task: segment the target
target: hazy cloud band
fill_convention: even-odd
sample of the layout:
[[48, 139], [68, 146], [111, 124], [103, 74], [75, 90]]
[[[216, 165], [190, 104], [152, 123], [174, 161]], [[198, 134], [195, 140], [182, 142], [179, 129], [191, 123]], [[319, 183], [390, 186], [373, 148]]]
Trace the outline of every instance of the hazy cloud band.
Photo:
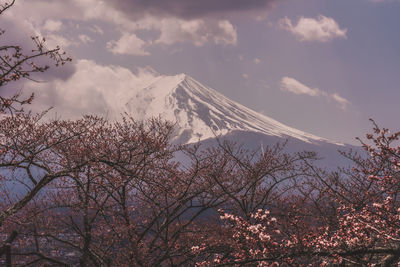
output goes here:
[[259, 10], [265, 10], [270, 8], [280, 0], [218, 0], [171, 0], [167, 1], [163, 0], [110, 0], [108, 2], [118, 9], [126, 13], [136, 16], [144, 15], [148, 14], [158, 16], [172, 16], [187, 19], [198, 18], [213, 15], [229, 15], [240, 12]]

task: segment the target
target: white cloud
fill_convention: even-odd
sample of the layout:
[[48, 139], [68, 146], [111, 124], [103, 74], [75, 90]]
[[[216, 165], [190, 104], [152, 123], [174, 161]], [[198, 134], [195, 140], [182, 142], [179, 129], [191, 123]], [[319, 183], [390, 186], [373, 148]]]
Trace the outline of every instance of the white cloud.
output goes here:
[[104, 35], [104, 31], [97, 25], [93, 25], [93, 26], [89, 28], [89, 30], [100, 35]]
[[282, 91], [286, 91], [297, 94], [305, 94], [311, 96], [316, 96], [320, 94], [320, 90], [317, 88], [311, 88], [290, 77], [283, 77], [281, 81], [281, 87], [280, 87]]
[[331, 96], [333, 99], [334, 100], [340, 104], [342, 109], [346, 109], [346, 107], [351, 103], [348, 100], [340, 96], [336, 93], [332, 94]]
[[87, 44], [90, 42], [91, 42], [95, 41], [90, 37], [89, 36], [84, 34], [80, 34], [78, 37], [82, 43]]
[[135, 73], [128, 69], [120, 66], [108, 65], [100, 65], [93, 61], [89, 60], [78, 60], [74, 62], [76, 70], [73, 75], [64, 81], [60, 80], [54, 80], [50, 82], [41, 84], [32, 83], [24, 86], [27, 89], [34, 88], [37, 96], [32, 105], [33, 111], [41, 111], [51, 106], [55, 107], [52, 113], [56, 113], [64, 118], [78, 118], [85, 114], [91, 114], [107, 116], [111, 119], [115, 118], [123, 112], [123, 108], [128, 100], [127, 96], [134, 95], [135, 89], [142, 88], [150, 84], [158, 76], [153, 69], [140, 69]]
[[[41, 20], [35, 20], [34, 18], [24, 19], [17, 19], [26, 16], [24, 12], [29, 9], [30, 6], [23, 8], [20, 1], [16, 1], [16, 6], [8, 10], [0, 17], [2, 27], [6, 28], [6, 34], [9, 34], [8, 39], [18, 43], [24, 44], [27, 40], [31, 46], [33, 43], [30, 36], [39, 36], [40, 38], [45, 37], [46, 41], [45, 46], [50, 49], [60, 46], [63, 49], [79, 44], [73, 39], [75, 38], [67, 37], [62, 33], [63, 25], [60, 20], [52, 19], [47, 19], [41, 18]], [[32, 49], [33, 47], [26, 47], [22, 46], [25, 49]]]
[[317, 19], [301, 17], [295, 26], [293, 25], [291, 20], [286, 17], [279, 21], [279, 25], [284, 29], [292, 33], [301, 41], [313, 41], [326, 42], [331, 40], [335, 38], [347, 38], [347, 29], [341, 29], [338, 23], [332, 18], [326, 17], [321, 15], [316, 18]]
[[54, 20], [48, 19], [43, 26], [43, 30], [49, 31], [51, 32], [60, 31], [62, 26], [62, 22], [58, 20]]
[[340, 105], [341, 109], [345, 110], [350, 103], [348, 100], [342, 97], [336, 93], [330, 94], [317, 88], [312, 88], [300, 82], [293, 78], [289, 77], [286, 76], [281, 79], [280, 88], [280, 90], [290, 92], [298, 95], [302, 94], [314, 97], [319, 96], [321, 96], [334, 101], [338, 103]]
[[[46, 42], [46, 46], [49, 47], [54, 48], [58, 46], [64, 51], [69, 47], [73, 46], [77, 46], [78, 44], [77, 42], [70, 38], [67, 38], [61, 35], [57, 34], [47, 34], [49, 35], [45, 35]], [[42, 34], [38, 33], [38, 36], [43, 36]]]
[[243, 75], [242, 73], [242, 77], [245, 79], [248, 79], [249, 77], [249, 75], [245, 73]]
[[122, 37], [117, 41], [111, 41], [107, 43], [107, 47], [112, 53], [117, 54], [122, 54], [138, 56], [146, 56], [151, 54], [147, 51], [146, 51], [144, 47], [147, 44], [142, 39], [138, 38], [135, 34], [130, 34], [126, 33], [122, 35]]
[[214, 42], [217, 44], [230, 45], [236, 45], [237, 43], [237, 33], [235, 27], [227, 20], [223, 20], [218, 22], [218, 26], [216, 32], [214, 32], [215, 35], [213, 36]]
[[160, 29], [161, 34], [156, 43], [168, 44], [168, 45], [181, 42], [190, 42], [197, 46], [201, 46], [207, 43], [212, 42], [216, 44], [229, 45], [236, 45], [237, 41], [237, 32], [233, 25], [228, 20], [216, 21], [211, 20], [207, 21], [200, 19], [192, 20], [188, 21], [174, 18], [168, 18], [161, 21], [160, 25], [154, 24], [153, 27]]
[[252, 61], [256, 64], [260, 64], [261, 62], [262, 61], [258, 58], [256, 58]]
[[[118, 9], [109, 1], [87, 0], [69, 0], [57, 1], [39, 0], [35, 1], [21, 0], [16, 2], [15, 8], [11, 9], [14, 18], [29, 18], [40, 32], [46, 24], [46, 29], [57, 30], [60, 24], [56, 21], [65, 20], [75, 23], [82, 22], [90, 22], [97, 23], [89, 29], [103, 36], [103, 30], [95, 25], [101, 22], [111, 25], [122, 34], [135, 36], [139, 30], [146, 31], [155, 31], [161, 33], [150, 42], [153, 44], [173, 44], [181, 42], [187, 42], [199, 46], [209, 43], [220, 45], [237, 45], [237, 32], [234, 26], [227, 20], [221, 20], [214, 18], [184, 19], [171, 16], [166, 16], [162, 18], [138, 13], [137, 16], [130, 15]], [[140, 54], [147, 54], [144, 47], [139, 47]], [[111, 41], [110, 44], [117, 45], [118, 41]], [[132, 42], [141, 42], [131, 37]], [[122, 51], [115, 47], [115, 51]]]

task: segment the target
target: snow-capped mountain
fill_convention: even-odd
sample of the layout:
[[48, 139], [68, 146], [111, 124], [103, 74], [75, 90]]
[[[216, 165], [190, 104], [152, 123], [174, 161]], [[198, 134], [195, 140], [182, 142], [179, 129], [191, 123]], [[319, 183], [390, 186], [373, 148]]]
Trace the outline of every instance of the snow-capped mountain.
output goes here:
[[159, 116], [163, 119], [176, 123], [176, 134], [175, 141], [179, 140], [180, 143], [190, 143], [212, 138], [234, 132], [250, 132], [273, 137], [282, 138], [290, 138], [307, 143], [325, 143], [339, 146], [344, 144], [331, 141], [287, 126], [273, 119], [252, 110], [242, 105], [231, 100], [214, 90], [204, 85], [185, 74], [181, 74], [174, 76], [160, 76], [142, 88], [138, 88], [127, 102], [125, 106], [125, 111], [137, 119], [145, 119]]

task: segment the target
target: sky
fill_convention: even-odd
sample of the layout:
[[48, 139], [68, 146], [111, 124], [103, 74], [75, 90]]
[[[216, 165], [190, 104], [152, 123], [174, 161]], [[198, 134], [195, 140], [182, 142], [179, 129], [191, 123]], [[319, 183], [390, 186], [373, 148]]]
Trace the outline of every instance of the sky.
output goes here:
[[131, 88], [160, 75], [173, 75], [184, 73], [230, 98], [254, 110], [295, 128], [336, 141], [357, 144], [355, 137], [363, 137], [373, 127], [368, 118], [372, 118], [381, 126], [394, 130], [400, 130], [398, 123], [400, 88], [400, 1], [394, 0], [156, 0], [16, 0], [15, 6], [0, 16], [0, 27], [6, 30], [1, 42], [20, 43], [26, 50], [31, 49], [30, 36], [44, 36], [49, 49], [58, 45], [74, 60], [64, 67], [54, 68], [38, 77], [39, 83], [26, 82], [17, 85], [24, 91], [36, 90], [36, 99], [33, 105], [38, 111], [53, 106], [59, 116], [76, 117], [86, 113], [104, 114]]

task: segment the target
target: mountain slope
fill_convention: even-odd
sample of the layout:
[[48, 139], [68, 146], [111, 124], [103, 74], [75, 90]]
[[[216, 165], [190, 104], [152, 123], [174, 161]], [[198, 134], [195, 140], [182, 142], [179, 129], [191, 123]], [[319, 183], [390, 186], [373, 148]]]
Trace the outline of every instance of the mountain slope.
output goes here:
[[293, 138], [308, 143], [328, 143], [338, 145], [343, 145], [287, 126], [273, 119], [252, 110], [229, 99], [211, 88], [207, 87], [190, 77], [184, 74], [174, 76], [161, 76], [157, 78], [149, 85], [143, 88], [136, 90], [134, 94], [128, 101], [125, 106], [125, 111], [133, 116], [137, 119], [145, 119], [159, 116], [162, 118], [176, 123], [177, 127], [175, 141], [182, 143], [191, 143], [236, 131], [253, 132], [281, 138]]

